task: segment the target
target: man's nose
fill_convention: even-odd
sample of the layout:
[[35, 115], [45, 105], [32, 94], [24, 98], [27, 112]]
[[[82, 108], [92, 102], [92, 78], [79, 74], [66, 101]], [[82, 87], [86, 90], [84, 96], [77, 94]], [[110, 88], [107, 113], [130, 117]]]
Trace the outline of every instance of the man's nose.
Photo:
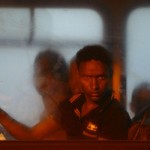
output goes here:
[[97, 78], [93, 77], [95, 78], [92, 78], [92, 85], [91, 85], [93, 90], [97, 90], [99, 88], [99, 84]]

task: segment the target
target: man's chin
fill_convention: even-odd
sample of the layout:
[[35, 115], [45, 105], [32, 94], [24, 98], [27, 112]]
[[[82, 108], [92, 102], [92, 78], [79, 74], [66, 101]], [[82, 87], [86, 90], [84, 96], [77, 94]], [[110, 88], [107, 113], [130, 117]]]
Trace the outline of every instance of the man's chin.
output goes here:
[[91, 99], [91, 101], [96, 102], [100, 100], [100, 97], [98, 96], [92, 96]]

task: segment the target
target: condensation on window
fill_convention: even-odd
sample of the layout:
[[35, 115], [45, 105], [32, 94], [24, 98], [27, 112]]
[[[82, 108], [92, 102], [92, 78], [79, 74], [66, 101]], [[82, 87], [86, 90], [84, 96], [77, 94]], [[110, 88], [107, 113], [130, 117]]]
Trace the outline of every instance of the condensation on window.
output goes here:
[[[27, 40], [28, 40], [30, 32], [30, 10], [26, 8], [18, 9], [20, 8], [0, 8], [0, 40], [1, 44], [8, 44], [9, 40], [10, 41], [14, 42], [13, 41], [17, 42], [19, 41], [23, 42]], [[5, 43], [2, 43], [3, 42]]]
[[56, 8], [51, 9], [47, 8], [47, 9], [46, 9], [39, 8], [35, 9], [35, 27], [34, 42], [38, 43], [43, 40], [44, 44], [48, 44], [58, 49], [61, 54], [68, 60], [70, 60], [77, 50], [84, 46], [84, 45], [91, 44], [98, 44], [102, 42], [103, 38], [103, 23], [102, 18], [96, 11], [89, 9], [54, 9]]
[[130, 114], [131, 118], [132, 116], [133, 118], [134, 114], [131, 110], [130, 103], [131, 105], [133, 91], [139, 86], [141, 85], [148, 84], [150, 83], [150, 69], [149, 71], [150, 61], [149, 57], [150, 55], [150, 18], [150, 7], [146, 7], [142, 8], [139, 8], [131, 12], [128, 18], [127, 23], [127, 41], [126, 46], [127, 54], [126, 61], [127, 71], [126, 69], [127, 75], [127, 98], [128, 110]]
[[77, 9], [61, 8], [57, 9], [45, 8], [34, 8], [32, 11], [28, 8], [0, 8], [0, 75], [0, 107], [4, 109], [8, 113], [19, 121], [29, 126], [36, 124], [40, 119], [41, 114], [44, 110], [44, 106], [42, 102], [42, 97], [38, 93], [35, 88], [33, 82], [33, 66], [34, 60], [37, 54], [41, 51], [46, 49], [50, 47], [51, 48], [58, 51], [65, 59], [68, 63], [70, 61], [77, 51], [85, 45], [90, 44], [99, 44], [103, 39], [103, 22], [102, 18], [99, 13], [93, 10], [89, 9]]

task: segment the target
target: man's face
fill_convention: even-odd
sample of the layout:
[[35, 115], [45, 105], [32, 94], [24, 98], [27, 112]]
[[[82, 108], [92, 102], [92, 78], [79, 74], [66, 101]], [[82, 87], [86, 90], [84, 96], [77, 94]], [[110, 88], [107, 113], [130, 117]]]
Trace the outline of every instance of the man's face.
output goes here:
[[95, 102], [99, 100], [103, 95], [110, 85], [111, 82], [109, 74], [108, 69], [102, 62], [95, 60], [88, 60], [90, 61], [81, 62], [81, 64], [79, 66], [79, 74], [80, 82], [83, 92], [85, 95], [87, 101], [90, 101]]

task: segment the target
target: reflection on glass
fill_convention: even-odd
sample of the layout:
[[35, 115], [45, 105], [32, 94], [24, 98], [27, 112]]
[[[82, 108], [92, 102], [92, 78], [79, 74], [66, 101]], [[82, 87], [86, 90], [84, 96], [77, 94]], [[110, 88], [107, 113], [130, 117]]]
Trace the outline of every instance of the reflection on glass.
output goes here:
[[[128, 109], [129, 109], [129, 102], [130, 104], [131, 99], [131, 95], [133, 91], [134, 88], [139, 84], [143, 82], [150, 82], [150, 70], [149, 72], [150, 61], [149, 57], [150, 53], [150, 46], [149, 42], [150, 36], [150, 18], [149, 20], [150, 14], [150, 8], [148, 7], [146, 8], [141, 8], [134, 10], [130, 15], [127, 24], [127, 61], [126, 59], [127, 65], [127, 91]], [[133, 118], [134, 114], [129, 110], [130, 114]]]
[[101, 17], [96, 11], [89, 9], [65, 9], [67, 8], [61, 9], [49, 9], [51, 8], [44, 9], [38, 8], [36, 9], [35, 10], [35, 15], [34, 42], [38, 43], [44, 42], [45, 45], [50, 45], [59, 49], [63, 56], [68, 60], [70, 60], [77, 50], [88, 44], [97, 44], [101, 42], [103, 38], [103, 22]]
[[4, 41], [11, 40], [27, 40], [29, 38], [30, 28], [30, 10], [25, 8], [24, 9], [14, 8], [0, 8], [0, 40], [6, 40]]
[[[43, 50], [49, 47], [53, 49], [57, 49], [64, 57], [68, 63], [79, 49], [85, 45], [89, 44], [93, 44], [100, 43], [103, 39], [103, 24], [101, 16], [93, 10], [87, 9], [42, 9], [36, 8], [33, 12], [33, 16], [31, 16], [30, 9], [24, 8], [0, 8], [0, 20], [2, 20], [0, 23], [0, 73], [0, 107], [9, 113], [12, 117], [28, 126], [32, 126], [37, 123], [40, 119], [41, 115], [44, 110], [44, 106], [41, 100], [41, 97], [36, 90], [33, 83], [33, 66], [35, 57], [39, 51]], [[26, 42], [31, 39], [31, 45]]]

